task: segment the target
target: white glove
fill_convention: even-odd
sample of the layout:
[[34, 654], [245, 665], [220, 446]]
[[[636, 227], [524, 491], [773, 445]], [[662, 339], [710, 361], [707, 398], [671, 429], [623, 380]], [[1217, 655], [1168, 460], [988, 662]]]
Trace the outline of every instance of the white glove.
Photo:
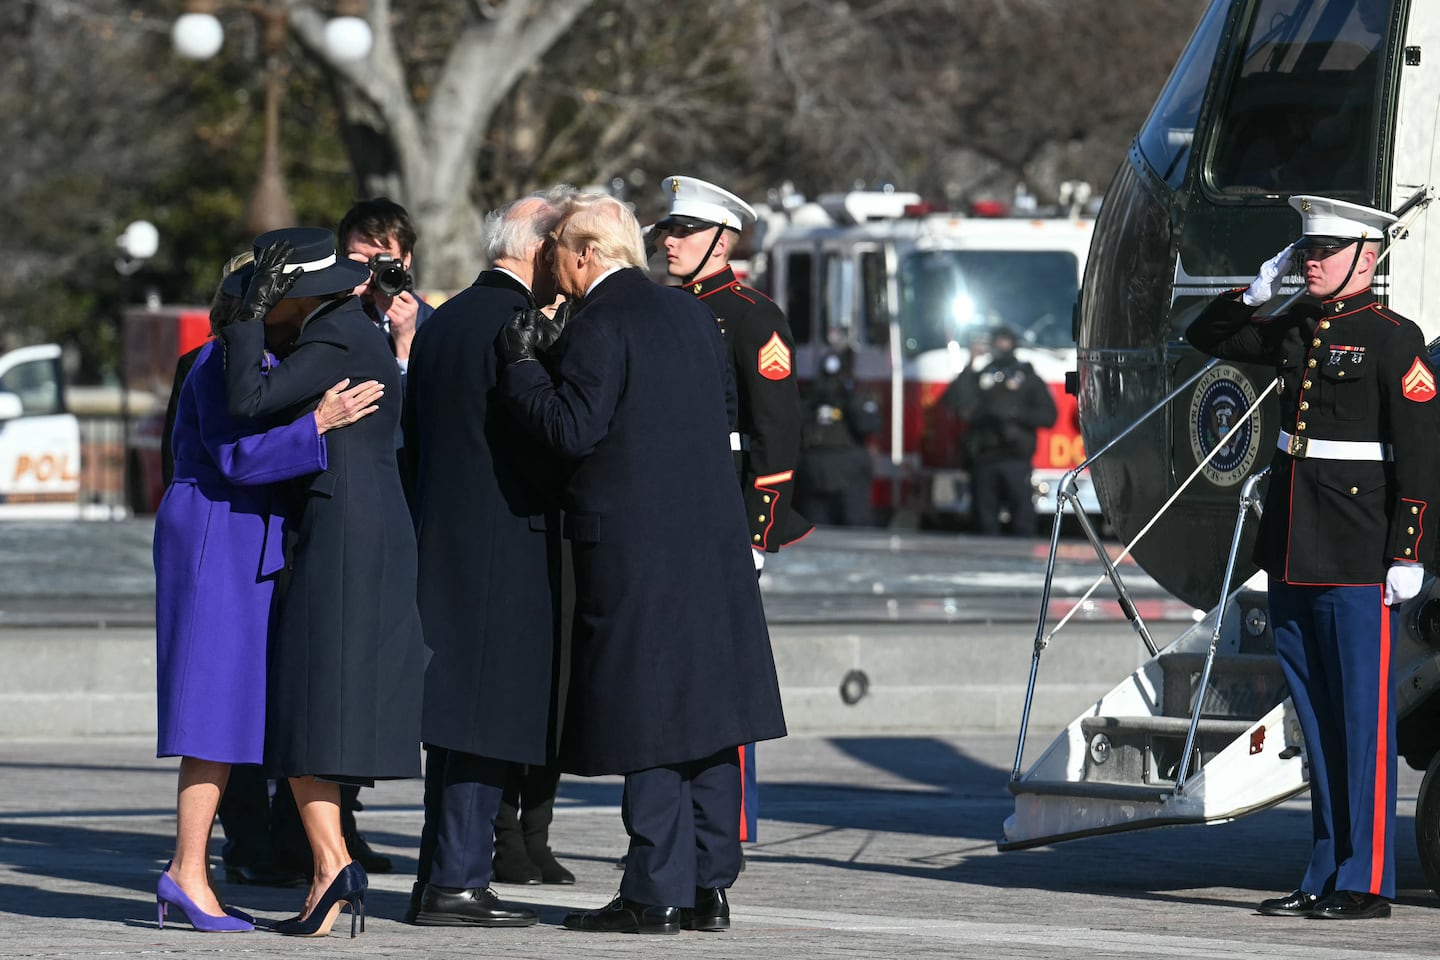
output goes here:
[[1242, 295], [1241, 300], [1245, 305], [1255, 307], [1267, 302], [1275, 296], [1279, 289], [1281, 280], [1287, 274], [1296, 244], [1292, 243], [1262, 265], [1257, 276]]
[[762, 571], [765, 564], [765, 551], [752, 548], [752, 552], [755, 570], [757, 574]]
[[1398, 605], [1418, 595], [1422, 586], [1424, 577], [1424, 566], [1418, 563], [1394, 563], [1388, 568], [1384, 590], [1384, 604], [1392, 606]]

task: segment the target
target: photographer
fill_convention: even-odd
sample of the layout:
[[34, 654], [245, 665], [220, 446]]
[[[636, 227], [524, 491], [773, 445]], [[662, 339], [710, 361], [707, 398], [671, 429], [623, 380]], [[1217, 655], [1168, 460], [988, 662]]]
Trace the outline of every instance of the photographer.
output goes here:
[[414, 293], [410, 267], [417, 234], [404, 206], [384, 197], [356, 202], [342, 219], [337, 230], [341, 251], [352, 260], [366, 264], [371, 272], [370, 280], [354, 289], [370, 317], [389, 339], [403, 378], [407, 372], [411, 346], [417, 327], [435, 310]]

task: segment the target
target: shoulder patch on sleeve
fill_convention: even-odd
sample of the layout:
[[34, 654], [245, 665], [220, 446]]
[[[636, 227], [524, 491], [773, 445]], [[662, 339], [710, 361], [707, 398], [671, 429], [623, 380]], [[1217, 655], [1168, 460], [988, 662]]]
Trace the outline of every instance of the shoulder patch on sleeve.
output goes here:
[[1434, 398], [1436, 394], [1435, 376], [1418, 356], [1402, 379], [1402, 393], [1407, 399], [1417, 402], [1425, 402]]
[[786, 379], [792, 372], [792, 362], [790, 350], [776, 331], [758, 352], [758, 371], [763, 378], [776, 381]]

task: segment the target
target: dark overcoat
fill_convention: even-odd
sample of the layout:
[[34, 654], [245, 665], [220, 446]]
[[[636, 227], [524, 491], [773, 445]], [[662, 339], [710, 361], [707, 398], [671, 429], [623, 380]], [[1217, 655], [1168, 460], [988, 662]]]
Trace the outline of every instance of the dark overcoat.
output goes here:
[[1440, 461], [1435, 444], [1440, 432], [1440, 401], [1423, 335], [1415, 324], [1382, 306], [1370, 291], [1320, 302], [1308, 297], [1278, 317], [1256, 317], [1257, 309], [1240, 302], [1237, 292], [1217, 297], [1187, 329], [1186, 338], [1198, 349], [1215, 357], [1271, 365], [1279, 376], [1280, 431], [1312, 440], [1384, 445], [1386, 459], [1339, 459], [1302, 450], [1275, 452], [1254, 557], [1272, 578], [1299, 585], [1384, 584], [1389, 566], [1395, 561], [1422, 561], [1434, 566], [1436, 542], [1434, 510], [1440, 497]]
[[404, 421], [406, 470], [410, 484], [419, 551], [419, 608], [430, 658], [425, 675], [421, 733], [425, 744], [522, 763], [542, 764], [553, 758], [552, 695], [557, 627], [559, 511], [552, 517], [558, 483], [555, 460], [495, 397], [499, 362], [495, 337], [517, 312], [534, 306], [529, 293], [516, 279], [498, 271], [486, 271], [467, 289], [442, 305], [416, 334], [410, 356]]
[[574, 312], [554, 348], [555, 375], [539, 362], [511, 363], [501, 376], [502, 391], [519, 416], [558, 454], [576, 460], [564, 493], [566, 534], [572, 539], [576, 588], [571, 678], [561, 745], [563, 768], [582, 775], [618, 774], [704, 758], [724, 748], [784, 736], [785, 727], [775, 671], [729, 446], [734, 403], [725, 344], [710, 312], [690, 295], [652, 282], [640, 270], [627, 267], [599, 281]]
[[352, 296], [325, 306], [305, 324], [290, 354], [265, 376], [260, 370], [265, 328], [258, 322], [236, 323], [221, 330], [227, 346], [227, 388], [233, 415], [266, 416], [309, 408], [338, 380], [379, 380], [386, 388], [378, 412], [327, 436], [328, 467], [303, 485], [288, 585], [280, 600], [269, 679], [266, 763], [277, 776], [313, 775], [356, 781], [419, 776], [420, 701], [425, 654], [416, 604], [416, 553], [414, 532], [402, 490], [395, 449], [402, 399], [398, 368], [385, 339]]
[[741, 284], [728, 264], [724, 269], [686, 287], [712, 311], [723, 333], [738, 399], [735, 454], [746, 510], [749, 543], [755, 548], [772, 553], [810, 533], [814, 526], [793, 507], [794, 474], [799, 456], [802, 423], [797, 378], [794, 337], [784, 312], [762, 292]]

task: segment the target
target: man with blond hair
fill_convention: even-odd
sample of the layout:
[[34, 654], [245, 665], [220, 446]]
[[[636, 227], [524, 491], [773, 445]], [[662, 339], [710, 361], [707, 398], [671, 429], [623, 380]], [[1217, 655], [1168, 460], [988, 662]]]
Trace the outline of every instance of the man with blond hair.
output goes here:
[[725, 345], [711, 313], [691, 295], [649, 280], [639, 225], [627, 207], [610, 197], [582, 194], [571, 201], [550, 240], [556, 287], [577, 305], [543, 364], [536, 361], [544, 325], [527, 316], [501, 333], [501, 391], [517, 416], [548, 448], [571, 462], [562, 501], [573, 550], [576, 591], [570, 686], [560, 753], [564, 770], [582, 775], [625, 775], [622, 816], [631, 839], [619, 895], [604, 909], [570, 913], [563, 922], [571, 929], [601, 932], [674, 933], [685, 929], [722, 930], [730, 925], [726, 890], [740, 871], [738, 745], [785, 735], [773, 658], [749, 551], [742, 496], [734, 479], [729, 437], [735, 422], [735, 393]]

